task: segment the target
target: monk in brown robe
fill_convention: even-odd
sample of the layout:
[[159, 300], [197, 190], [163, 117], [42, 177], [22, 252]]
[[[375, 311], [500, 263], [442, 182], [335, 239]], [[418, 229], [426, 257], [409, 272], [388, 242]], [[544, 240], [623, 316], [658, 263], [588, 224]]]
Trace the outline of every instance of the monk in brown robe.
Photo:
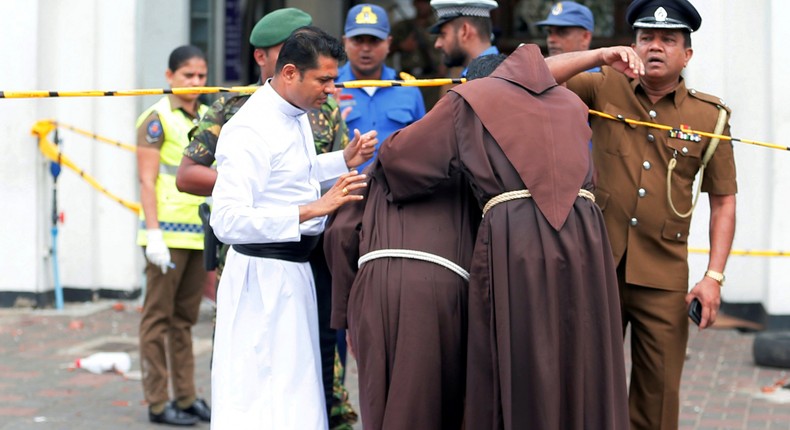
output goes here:
[[[401, 207], [387, 202], [388, 186], [375, 163], [367, 172], [369, 179], [366, 204], [351, 205], [343, 211], [336, 213], [325, 233], [325, 248], [333, 279], [332, 328], [345, 328], [359, 368], [359, 392], [362, 423], [364, 429], [460, 429], [463, 418], [466, 342], [467, 281], [462, 276], [471, 261], [475, 233], [481, 217], [480, 209], [459, 174], [438, 186], [436, 199], [415, 200]], [[416, 256], [441, 257], [463, 269], [460, 274], [437, 263], [413, 258], [412, 251], [421, 251]], [[374, 251], [385, 254], [363, 263], [356, 274], [358, 259]], [[410, 257], [398, 256], [397, 252], [408, 252]]]
[[[466, 314], [468, 270], [474, 244], [474, 237], [481, 218], [481, 210], [459, 171], [436, 190], [437, 198], [418, 199], [406, 205], [398, 205], [387, 201], [388, 187], [377, 162], [367, 172], [369, 181], [364, 202], [346, 206], [333, 217], [325, 234], [332, 241], [326, 244], [336, 255], [328, 257], [334, 273], [333, 324], [348, 330], [357, 354], [362, 415], [365, 428], [425, 430], [459, 430], [463, 419], [466, 343]], [[467, 81], [489, 75], [506, 57], [500, 54], [480, 57], [470, 62]], [[435, 261], [424, 261], [445, 258], [452, 264], [459, 263], [453, 270]], [[364, 262], [358, 273], [357, 268], [360, 256]]]
[[[629, 429], [628, 410], [617, 279], [601, 211], [594, 202], [586, 106], [569, 91], [555, 83], [536, 45], [520, 47], [489, 77], [460, 85], [444, 96], [424, 118], [390, 137], [383, 143], [378, 158], [391, 202], [405, 207], [423, 198], [442, 199], [446, 186], [460, 173], [484, 212], [476, 237], [468, 295], [468, 350], [464, 424], [466, 429]], [[439, 234], [432, 237], [432, 243], [455, 240]], [[419, 349], [412, 348], [413, 360], [423, 360]], [[362, 312], [381, 312], [387, 318], [386, 309], [375, 307]], [[372, 286], [387, 284], [385, 278], [370, 281]], [[418, 385], [423, 375], [407, 375]], [[443, 286], [438, 284], [423, 300], [432, 300], [431, 293]], [[419, 221], [405, 227], [420, 228]], [[429, 276], [418, 272], [413, 277]]]

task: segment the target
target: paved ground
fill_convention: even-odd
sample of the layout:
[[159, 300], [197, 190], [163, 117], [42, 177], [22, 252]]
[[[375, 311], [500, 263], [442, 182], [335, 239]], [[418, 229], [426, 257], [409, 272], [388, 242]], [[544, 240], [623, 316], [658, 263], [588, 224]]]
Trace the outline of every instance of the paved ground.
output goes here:
[[[139, 318], [135, 301], [127, 302], [101, 302], [86, 304], [67, 304], [65, 311], [18, 309], [0, 309], [0, 430], [45, 429], [138, 429], [161, 428], [148, 423], [139, 380], [139, 361], [137, 351], [137, 329]], [[681, 429], [790, 429], [790, 390], [779, 389], [767, 394], [763, 389], [774, 385], [790, 375], [787, 370], [755, 367], [751, 352], [753, 335], [730, 329], [709, 330], [701, 333], [694, 329], [691, 335], [688, 359], [683, 381]], [[73, 360], [97, 351], [128, 351], [132, 357], [132, 372], [128, 378], [115, 374], [95, 375], [82, 370], [69, 370]], [[208, 361], [210, 356], [211, 308], [204, 305], [198, 325], [194, 329], [197, 364], [196, 380], [202, 396], [210, 400]], [[347, 382], [356, 402], [356, 370], [351, 362]]]

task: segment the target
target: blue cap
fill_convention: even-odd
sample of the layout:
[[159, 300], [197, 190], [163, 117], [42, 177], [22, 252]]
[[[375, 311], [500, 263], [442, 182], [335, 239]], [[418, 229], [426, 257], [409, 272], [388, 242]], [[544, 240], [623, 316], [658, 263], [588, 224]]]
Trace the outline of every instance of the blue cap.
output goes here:
[[345, 24], [344, 33], [344, 37], [352, 37], [360, 35], [370, 35], [382, 39], [387, 39], [390, 32], [390, 25], [386, 11], [380, 6], [369, 4], [361, 4], [353, 7], [348, 12]]
[[594, 20], [592, 12], [585, 6], [572, 1], [562, 1], [554, 5], [546, 19], [535, 24], [537, 26], [579, 27], [581, 27], [591, 32], [594, 31]]

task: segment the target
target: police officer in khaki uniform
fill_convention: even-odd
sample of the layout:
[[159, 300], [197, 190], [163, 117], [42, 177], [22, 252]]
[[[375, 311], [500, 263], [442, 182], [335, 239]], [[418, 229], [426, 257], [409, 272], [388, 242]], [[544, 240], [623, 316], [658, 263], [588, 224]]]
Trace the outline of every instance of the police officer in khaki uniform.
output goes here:
[[[603, 211], [615, 260], [618, 265], [624, 331], [630, 323], [632, 360], [629, 400], [631, 429], [674, 429], [678, 428], [679, 390], [689, 328], [687, 306], [696, 297], [702, 304], [701, 330], [715, 323], [720, 303], [720, 289], [724, 282], [724, 270], [734, 236], [736, 177], [732, 146], [728, 141], [717, 142], [686, 130], [696, 130], [729, 135], [727, 120], [730, 112], [720, 99], [686, 87], [681, 73], [692, 57], [690, 33], [700, 28], [701, 17], [688, 0], [635, 0], [628, 8], [626, 18], [636, 32], [632, 48], [606, 48], [551, 57], [546, 60], [558, 82], [565, 82], [591, 108], [617, 116], [675, 127], [671, 132], [592, 116], [593, 158], [598, 175], [596, 200]], [[711, 251], [706, 273], [688, 293], [687, 241], [693, 206], [693, 181], [704, 160], [708, 162], [703, 172], [701, 189], [709, 194], [710, 210], [709, 235]], [[641, 62], [645, 69], [635, 78], [628, 78], [608, 67], [603, 67], [600, 73], [581, 73], [569, 80], [571, 76], [597, 65], [609, 64], [619, 71]], [[705, 153], [718, 142], [709, 160]]]
[[[168, 94], [142, 113], [137, 120], [137, 163], [140, 186], [141, 216], [138, 244], [145, 247], [146, 265], [146, 292], [139, 329], [140, 355], [144, 396], [149, 405], [149, 422], [171, 425], [194, 425], [198, 420], [210, 421], [211, 411], [206, 402], [198, 397], [194, 379], [194, 362], [191, 327], [196, 324], [207, 273], [202, 264], [203, 246], [203, 229], [197, 212], [198, 206], [206, 199], [179, 192], [175, 185], [175, 173], [182, 151], [188, 142], [187, 133], [209, 107], [200, 103], [196, 94]], [[171, 53], [165, 75], [170, 88], [204, 86], [208, 70], [205, 54], [197, 47], [186, 45], [177, 48]], [[169, 384], [176, 398], [169, 402]]]

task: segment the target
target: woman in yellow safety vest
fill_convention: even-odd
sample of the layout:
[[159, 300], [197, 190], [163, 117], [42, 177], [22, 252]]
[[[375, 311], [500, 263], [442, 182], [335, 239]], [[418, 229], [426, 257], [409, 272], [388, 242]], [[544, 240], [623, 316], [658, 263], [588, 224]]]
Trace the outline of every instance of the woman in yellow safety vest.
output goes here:
[[[147, 286], [139, 332], [142, 381], [145, 398], [149, 405], [149, 418], [151, 422], [175, 425], [189, 425], [210, 420], [210, 406], [196, 396], [191, 328], [197, 321], [202, 294], [207, 278], [202, 259], [203, 231], [197, 208], [206, 198], [179, 192], [175, 185], [176, 171], [188, 142], [188, 133], [208, 108], [198, 101], [198, 94], [170, 95], [165, 96], [142, 113], [137, 120], [137, 160], [142, 208], [138, 244], [144, 246], [147, 262], [145, 270]], [[171, 88], [205, 86], [208, 68], [205, 54], [195, 46], [180, 46], [171, 53], [165, 76]], [[168, 381], [171, 381], [176, 401], [170, 402], [168, 390]]]

